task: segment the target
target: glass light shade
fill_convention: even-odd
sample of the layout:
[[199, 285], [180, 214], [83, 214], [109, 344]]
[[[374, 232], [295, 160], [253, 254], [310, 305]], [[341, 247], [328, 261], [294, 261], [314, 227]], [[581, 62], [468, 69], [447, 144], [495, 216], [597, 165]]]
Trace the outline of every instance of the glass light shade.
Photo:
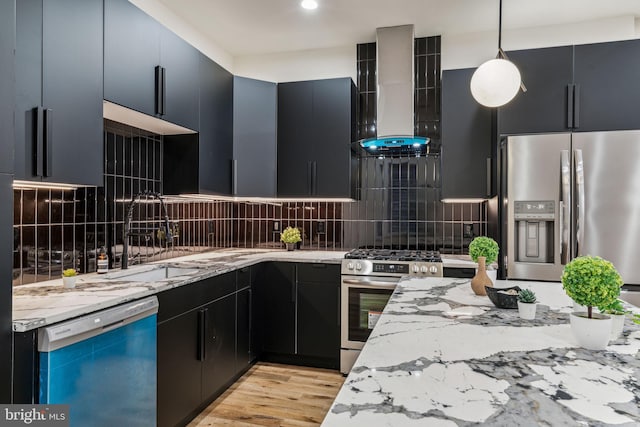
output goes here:
[[504, 105], [513, 99], [518, 92], [521, 84], [521, 76], [517, 67], [511, 62], [504, 59], [492, 59], [480, 65], [474, 73], [471, 79], [470, 86], [471, 92], [475, 100], [482, 105], [489, 107], [498, 107]]
[[311, 10], [316, 9], [318, 6], [317, 2], [314, 0], [304, 0], [301, 2], [301, 6], [306, 9]]

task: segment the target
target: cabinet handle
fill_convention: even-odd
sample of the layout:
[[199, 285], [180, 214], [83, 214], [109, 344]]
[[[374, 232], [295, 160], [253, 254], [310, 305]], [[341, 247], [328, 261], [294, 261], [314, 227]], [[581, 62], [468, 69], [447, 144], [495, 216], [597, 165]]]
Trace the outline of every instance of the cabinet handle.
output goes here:
[[162, 100], [161, 107], [161, 114], [164, 115], [166, 114], [166, 68], [162, 67], [161, 70], [162, 79], [161, 80], [161, 93], [162, 95], [161, 99]]
[[580, 118], [580, 85], [579, 84], [575, 85], [574, 84], [573, 97], [573, 109], [574, 113], [573, 122], [573, 127], [575, 128], [579, 128]]
[[206, 360], [206, 323], [207, 309], [201, 309], [198, 313], [198, 355], [197, 360], [202, 361]]
[[313, 170], [312, 172], [313, 166], [313, 162], [308, 160], [307, 165], [307, 179], [308, 195], [311, 196], [313, 191]]
[[312, 195], [317, 195], [317, 161], [313, 161], [312, 164]]
[[162, 79], [163, 81], [162, 72], [162, 67], [159, 65], [155, 67], [155, 113], [159, 115], [163, 115], [162, 108], [162, 102], [163, 104], [162, 97]]
[[492, 161], [491, 157], [487, 157], [486, 160], [486, 194], [487, 196], [491, 196], [491, 189], [492, 191], [491, 185], [492, 165]]
[[566, 97], [567, 105], [567, 128], [573, 128], [574, 106], [574, 84], [568, 84], [567, 87]]
[[319, 263], [313, 263], [315, 264], [311, 264], [312, 268], [316, 268], [321, 269], [327, 268], [327, 264]]
[[237, 195], [237, 159], [232, 159], [231, 163], [232, 171], [232, 195]]
[[33, 125], [33, 140], [32, 142], [33, 146], [32, 157], [33, 175], [38, 176], [43, 176], [43, 170], [44, 157], [43, 148], [43, 142], [44, 128], [43, 124], [44, 120], [43, 117], [44, 115], [42, 107], [37, 107], [32, 109], [34, 122]]
[[43, 171], [42, 177], [47, 177], [52, 176], [52, 169], [53, 147], [53, 113], [51, 109], [44, 109], [44, 129], [45, 129], [43, 141], [43, 154], [44, 158]]
[[337, 326], [340, 327], [341, 325], [341, 288], [340, 284], [338, 284], [337, 291]]

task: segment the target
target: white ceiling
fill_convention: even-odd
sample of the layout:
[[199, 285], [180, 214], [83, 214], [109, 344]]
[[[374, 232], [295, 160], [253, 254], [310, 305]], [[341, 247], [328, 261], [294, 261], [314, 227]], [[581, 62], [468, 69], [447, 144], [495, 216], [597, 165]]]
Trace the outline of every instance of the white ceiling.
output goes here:
[[[157, 0], [199, 32], [233, 56], [239, 56], [335, 47], [374, 41], [376, 27], [414, 24], [416, 37], [436, 35], [471, 33], [498, 29], [498, 0], [317, 0], [320, 6], [314, 11], [303, 10], [299, 5], [300, 0]], [[640, 17], [640, 0], [503, 0], [503, 29], [536, 27], [588, 21], [623, 16]]]

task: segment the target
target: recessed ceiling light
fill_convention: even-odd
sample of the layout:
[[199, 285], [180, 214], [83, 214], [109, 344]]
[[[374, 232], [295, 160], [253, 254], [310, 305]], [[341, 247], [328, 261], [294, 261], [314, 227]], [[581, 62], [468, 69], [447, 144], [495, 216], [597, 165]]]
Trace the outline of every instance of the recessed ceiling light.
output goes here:
[[318, 3], [314, 0], [304, 0], [301, 2], [301, 6], [306, 9], [311, 10], [315, 9], [318, 7]]

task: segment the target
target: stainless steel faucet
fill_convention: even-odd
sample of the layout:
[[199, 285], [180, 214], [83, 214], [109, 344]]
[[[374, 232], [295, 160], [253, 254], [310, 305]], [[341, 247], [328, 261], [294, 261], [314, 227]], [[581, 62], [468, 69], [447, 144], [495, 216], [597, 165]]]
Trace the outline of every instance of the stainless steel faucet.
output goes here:
[[121, 269], [128, 269], [129, 236], [131, 235], [131, 222], [134, 208], [140, 201], [142, 197], [147, 198], [154, 198], [160, 202], [161, 207], [164, 218], [164, 229], [166, 241], [171, 241], [172, 237], [172, 234], [168, 216], [167, 210], [160, 193], [148, 191], [143, 191], [133, 196], [131, 201], [129, 204], [125, 218], [124, 234], [123, 239], [123, 249], [121, 263]]

